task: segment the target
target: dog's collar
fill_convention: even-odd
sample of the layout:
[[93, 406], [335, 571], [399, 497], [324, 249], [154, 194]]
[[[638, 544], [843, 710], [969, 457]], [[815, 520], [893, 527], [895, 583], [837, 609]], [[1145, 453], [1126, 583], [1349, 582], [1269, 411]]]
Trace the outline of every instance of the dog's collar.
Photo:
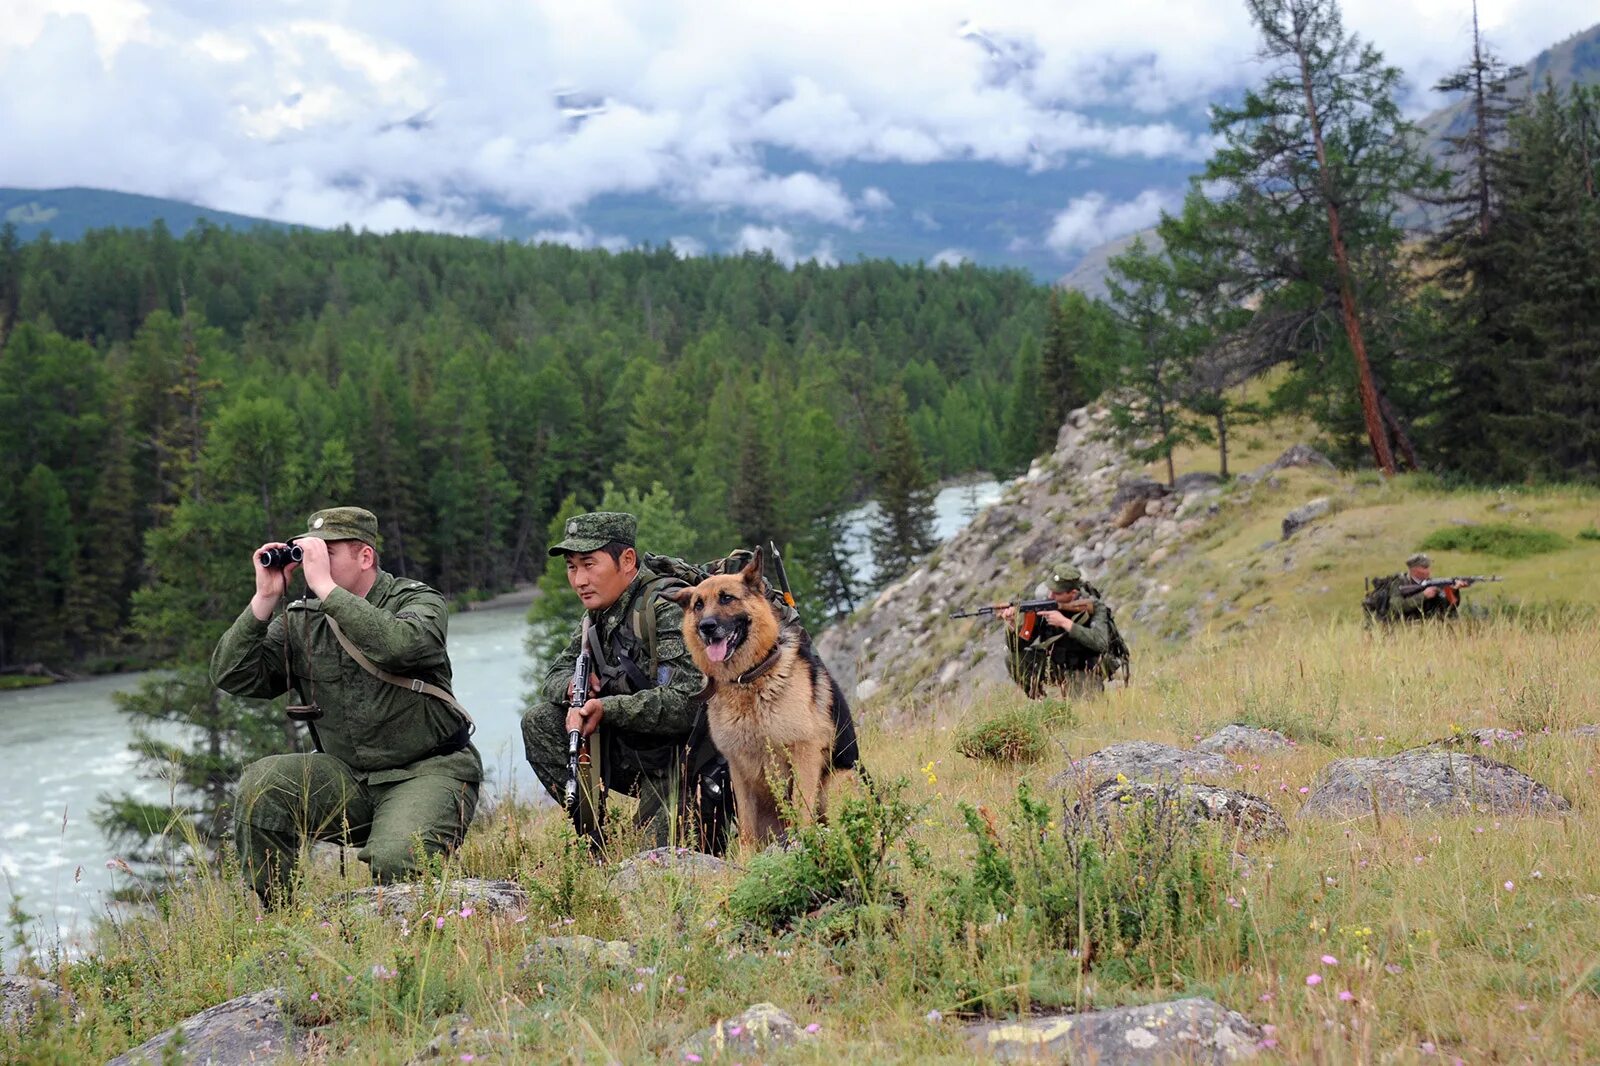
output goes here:
[[766, 658], [734, 679], [732, 683], [737, 684], [749, 684], [770, 670], [777, 662], [780, 656], [780, 648], [775, 646]]

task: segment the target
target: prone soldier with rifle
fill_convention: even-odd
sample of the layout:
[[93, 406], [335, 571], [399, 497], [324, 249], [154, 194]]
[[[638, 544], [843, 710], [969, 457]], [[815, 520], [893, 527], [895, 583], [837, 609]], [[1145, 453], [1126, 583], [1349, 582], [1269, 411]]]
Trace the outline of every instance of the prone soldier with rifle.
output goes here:
[[1049, 598], [983, 605], [975, 609], [952, 612], [950, 618], [997, 617], [1007, 623], [1007, 669], [1013, 680], [1032, 698], [1038, 698], [1055, 688], [1065, 695], [1088, 695], [1102, 690], [1106, 679], [1121, 671], [1126, 678], [1130, 661], [1129, 648], [1116, 627], [1112, 612], [1099, 593], [1072, 563], [1062, 560], [1048, 574]]
[[1434, 578], [1431, 573], [1431, 557], [1421, 551], [1406, 559], [1407, 570], [1400, 574], [1368, 579], [1363, 608], [1369, 620], [1386, 622], [1454, 619], [1459, 614], [1461, 590], [1479, 583], [1501, 581], [1500, 577], [1492, 575], [1477, 575]]

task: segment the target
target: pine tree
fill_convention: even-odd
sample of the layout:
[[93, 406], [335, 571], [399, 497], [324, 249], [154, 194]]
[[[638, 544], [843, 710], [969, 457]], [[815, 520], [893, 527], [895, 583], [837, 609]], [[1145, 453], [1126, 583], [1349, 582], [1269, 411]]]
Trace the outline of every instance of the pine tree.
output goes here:
[[873, 552], [875, 585], [883, 586], [908, 570], [937, 545], [934, 529], [934, 494], [905, 414], [905, 397], [897, 390], [890, 390], [880, 402], [881, 439], [874, 496], [878, 507], [869, 529], [869, 541]]
[[1377, 467], [1394, 473], [1396, 443], [1415, 467], [1402, 423], [1378, 393], [1374, 371], [1393, 357], [1392, 342], [1373, 329], [1385, 302], [1404, 287], [1395, 272], [1403, 235], [1395, 220], [1401, 201], [1437, 185], [1433, 170], [1417, 149], [1413, 128], [1402, 117], [1394, 99], [1401, 75], [1373, 48], [1344, 30], [1336, 0], [1245, 0], [1261, 40], [1259, 55], [1268, 67], [1267, 79], [1237, 106], [1215, 106], [1212, 125], [1224, 142], [1201, 179], [1219, 198], [1208, 239], [1233, 241], [1236, 261], [1249, 278], [1263, 315], [1285, 323], [1277, 338], [1299, 338], [1299, 350], [1315, 359], [1300, 369], [1323, 374], [1322, 388], [1339, 387], [1339, 377], [1316, 364], [1325, 356], [1323, 320], [1343, 334], [1365, 434]]
[[[1026, 338], [1017, 356], [1007, 411], [1004, 450], [1007, 471], [1024, 471], [1035, 457], [1049, 449], [1054, 434], [1059, 428], [1065, 416], [1060, 404], [1052, 399], [1053, 393], [1041, 382], [1041, 361], [1037, 342], [1031, 335]], [[1052, 326], [1052, 345], [1056, 330]]]
[[1434, 201], [1445, 213], [1428, 244], [1428, 259], [1439, 264], [1432, 277], [1441, 290], [1438, 349], [1448, 372], [1448, 384], [1436, 393], [1432, 445], [1444, 467], [1480, 476], [1515, 476], [1506, 462], [1505, 449], [1482, 431], [1485, 423], [1505, 414], [1502, 375], [1515, 333], [1510, 270], [1516, 250], [1504, 247], [1499, 231], [1502, 209], [1501, 176], [1504, 169], [1508, 121], [1514, 110], [1508, 84], [1523, 71], [1506, 67], [1484, 43], [1474, 2], [1472, 54], [1466, 63], [1436, 84], [1435, 91], [1465, 96], [1469, 121], [1465, 131], [1446, 138], [1447, 160], [1455, 172], [1449, 188]]

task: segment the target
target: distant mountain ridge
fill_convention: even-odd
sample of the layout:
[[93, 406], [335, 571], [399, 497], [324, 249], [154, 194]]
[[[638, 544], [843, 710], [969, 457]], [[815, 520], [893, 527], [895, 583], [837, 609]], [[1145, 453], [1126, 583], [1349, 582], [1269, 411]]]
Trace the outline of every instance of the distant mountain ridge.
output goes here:
[[176, 236], [182, 236], [204, 219], [219, 226], [248, 230], [255, 227], [290, 228], [281, 223], [208, 208], [176, 200], [97, 189], [77, 187], [43, 190], [0, 187], [0, 224], [12, 223], [23, 240], [30, 241], [47, 232], [56, 240], [77, 241], [89, 230], [110, 227], [147, 227], [160, 218]]

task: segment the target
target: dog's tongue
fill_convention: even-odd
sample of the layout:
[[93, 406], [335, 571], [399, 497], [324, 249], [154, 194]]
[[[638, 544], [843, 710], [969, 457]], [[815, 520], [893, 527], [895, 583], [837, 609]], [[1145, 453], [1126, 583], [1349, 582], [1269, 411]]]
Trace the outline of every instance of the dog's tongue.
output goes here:
[[708, 657], [712, 662], [719, 663], [725, 660], [730, 650], [731, 639], [726, 637], [715, 642], [706, 645], [706, 652]]

